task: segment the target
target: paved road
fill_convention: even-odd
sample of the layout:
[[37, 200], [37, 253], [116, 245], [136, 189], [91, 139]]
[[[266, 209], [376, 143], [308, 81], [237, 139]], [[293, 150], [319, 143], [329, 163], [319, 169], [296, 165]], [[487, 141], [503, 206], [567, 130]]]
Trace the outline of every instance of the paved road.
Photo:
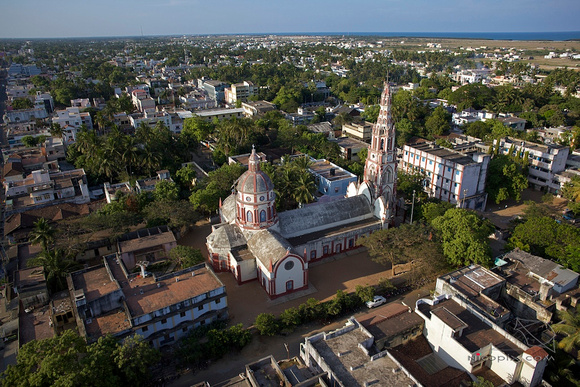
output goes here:
[[[207, 369], [193, 373], [189, 372], [173, 382], [170, 386], [181, 387], [189, 386], [204, 381], [209, 382], [211, 386], [217, 387], [226, 385], [228, 381], [239, 379], [239, 374], [245, 372], [245, 365], [263, 358], [269, 355], [273, 355], [275, 359], [280, 360], [289, 357], [284, 345], [288, 344], [290, 357], [298, 356], [300, 344], [305, 338], [320, 332], [334, 330], [344, 326], [348, 318], [346, 317], [327, 325], [311, 323], [303, 326], [287, 336], [266, 337], [255, 334], [251, 343], [240, 352], [228, 354], [222, 359], [210, 365]], [[392, 302], [402, 302], [414, 308], [417, 299], [429, 296], [430, 290], [434, 288], [434, 282], [427, 284], [421, 288], [388, 300]], [[363, 308], [360, 312], [353, 314], [358, 318], [368, 313], [369, 309]]]

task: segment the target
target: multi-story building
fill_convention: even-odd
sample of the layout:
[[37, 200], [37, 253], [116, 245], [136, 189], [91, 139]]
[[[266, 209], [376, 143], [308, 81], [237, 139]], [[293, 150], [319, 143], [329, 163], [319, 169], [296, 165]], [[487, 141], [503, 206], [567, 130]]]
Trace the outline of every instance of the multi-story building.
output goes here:
[[300, 355], [306, 365], [317, 372], [326, 372], [326, 377], [332, 386], [368, 386], [372, 385], [383, 386], [405, 386], [422, 385], [387, 351], [373, 353], [372, 348], [375, 339], [372, 334], [352, 316], [344, 327], [333, 332], [322, 332], [306, 338], [300, 346]]
[[6, 201], [6, 213], [9, 214], [21, 212], [31, 209], [49, 205], [68, 202], [77, 204], [88, 203], [90, 200], [86, 176], [83, 169], [77, 169], [71, 171], [50, 173], [44, 170], [37, 170], [33, 172], [25, 178], [15, 181], [5, 181], [4, 185]]
[[510, 137], [506, 137], [494, 141], [494, 147], [497, 147], [497, 141], [499, 141], [500, 151], [503, 154], [511, 154], [523, 158], [528, 158], [529, 162], [529, 167], [528, 180], [531, 186], [536, 189], [545, 189], [549, 192], [559, 194], [560, 184], [556, 175], [566, 169], [566, 161], [570, 152], [569, 147], [554, 144], [546, 145], [533, 143]]
[[255, 88], [252, 82], [248, 81], [243, 81], [245, 82], [233, 84], [228, 88], [224, 88], [224, 95], [225, 99], [228, 104], [236, 104], [236, 101], [247, 102], [250, 97], [254, 95], [255, 91]]
[[351, 122], [353, 123], [347, 123], [343, 124], [342, 129], [342, 135], [358, 139], [366, 142], [370, 142], [372, 133], [372, 128], [373, 124], [365, 121], [361, 123]]
[[141, 273], [130, 273], [123, 262], [115, 253], [103, 258], [103, 264], [78, 271], [69, 275], [67, 280], [79, 332], [83, 336], [90, 342], [94, 342], [100, 337], [109, 334], [119, 339], [135, 334], [141, 335], [156, 348], [175, 342], [184, 336], [192, 329], [219, 320], [227, 318], [227, 299], [225, 287], [206, 264], [201, 264], [176, 272], [160, 276], [153, 275], [142, 269]]
[[215, 80], [210, 80], [198, 79], [198, 87], [205, 89], [208, 94], [210, 98], [215, 100], [219, 103], [224, 101], [225, 97], [225, 90], [227, 86], [227, 83]]
[[398, 166], [400, 170], [410, 173], [420, 173], [425, 175], [425, 191], [432, 197], [449, 202], [463, 208], [469, 208], [484, 211], [486, 206], [487, 194], [485, 190], [485, 185], [490, 156], [482, 153], [465, 154], [449, 149], [441, 147], [432, 142], [421, 142], [412, 144], [406, 144], [403, 149], [401, 161]]
[[205, 90], [195, 90], [185, 95], [179, 97], [179, 101], [182, 103], [184, 108], [191, 110], [205, 109], [209, 109], [217, 107], [217, 103], [215, 99], [210, 98]]
[[240, 118], [244, 117], [244, 108], [235, 108], [233, 109], [216, 109], [204, 110], [196, 111], [194, 114], [208, 121], [212, 121], [215, 117], [219, 120], [225, 119], [236, 118]]
[[85, 125], [87, 129], [91, 130], [93, 127], [92, 120], [88, 112], [80, 112], [80, 109], [77, 107], [69, 107], [64, 110], [58, 110], [54, 113], [57, 115], [52, 118], [52, 123], [59, 124], [62, 128], [69, 127], [79, 128], [83, 125]]
[[262, 115], [269, 111], [276, 110], [276, 106], [270, 102], [264, 101], [249, 101], [247, 102], [243, 102], [242, 105], [243, 110], [246, 117], [250, 117], [255, 116]]
[[356, 183], [358, 179], [356, 175], [324, 159], [320, 159], [313, 161], [309, 168], [311, 173], [314, 175], [319, 194], [333, 196], [345, 196], [349, 185], [352, 182]]
[[162, 122], [167, 128], [172, 128], [172, 118], [170, 114], [164, 111], [155, 111], [149, 110], [142, 113], [133, 113], [128, 116], [131, 126], [136, 129], [143, 123], [151, 126], [155, 126], [158, 122]]
[[447, 364], [475, 375], [485, 369], [488, 374], [501, 378], [504, 383], [510, 384], [518, 382], [525, 387], [539, 386], [542, 382], [542, 376], [548, 360], [548, 353], [542, 348], [538, 346], [528, 346], [520, 341], [491, 321], [459, 297], [446, 294], [431, 299], [421, 299], [417, 301], [415, 311], [425, 322], [424, 335], [435, 354]]
[[155, 110], [155, 101], [151, 97], [148, 90], [140, 89], [136, 89], [131, 92], [131, 96], [133, 104], [140, 112], [145, 112], [149, 110]]

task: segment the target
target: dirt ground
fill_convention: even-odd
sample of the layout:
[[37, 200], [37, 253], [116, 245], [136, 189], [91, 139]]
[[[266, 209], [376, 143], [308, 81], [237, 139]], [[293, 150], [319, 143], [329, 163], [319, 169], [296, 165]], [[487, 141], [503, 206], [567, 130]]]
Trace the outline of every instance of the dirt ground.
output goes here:
[[[502, 229], [508, 228], [510, 220], [511, 220], [518, 215], [522, 215], [524, 210], [528, 206], [524, 203], [531, 200], [537, 203], [542, 203], [543, 192], [530, 189], [525, 189], [522, 194], [522, 199], [519, 203], [513, 200], [509, 200], [499, 205], [488, 201], [487, 210], [480, 214], [489, 219], [493, 224]], [[567, 201], [566, 199], [554, 197], [553, 202], [547, 205], [556, 213], [561, 214], [566, 206]]]

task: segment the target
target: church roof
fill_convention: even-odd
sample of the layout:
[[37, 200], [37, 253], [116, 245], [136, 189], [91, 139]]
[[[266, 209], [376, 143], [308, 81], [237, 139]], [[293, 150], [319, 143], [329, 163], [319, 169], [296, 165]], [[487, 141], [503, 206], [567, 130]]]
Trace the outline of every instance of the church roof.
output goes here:
[[212, 245], [212, 249], [231, 249], [242, 246], [246, 245], [246, 239], [240, 229], [237, 225], [225, 224], [214, 231], [209, 235], [207, 239], [209, 244]]
[[371, 206], [367, 198], [363, 195], [360, 195], [339, 200], [307, 206], [299, 209], [286, 211], [278, 214], [280, 227], [280, 233], [286, 238], [290, 238], [325, 229], [352, 222], [371, 217], [373, 213]]
[[225, 199], [222, 204], [221, 211], [222, 216], [224, 222], [230, 222], [234, 220], [236, 215], [236, 199], [235, 194], [232, 194]]
[[264, 266], [269, 267], [270, 263], [274, 264], [286, 256], [290, 252], [292, 247], [290, 243], [276, 232], [268, 230], [262, 230], [252, 235], [247, 244], [249, 249], [256, 258], [261, 261]]

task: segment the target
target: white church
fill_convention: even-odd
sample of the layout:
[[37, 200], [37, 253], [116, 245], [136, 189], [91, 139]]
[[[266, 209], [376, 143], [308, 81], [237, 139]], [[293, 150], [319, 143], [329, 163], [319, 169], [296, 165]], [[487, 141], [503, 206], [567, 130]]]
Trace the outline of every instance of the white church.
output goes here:
[[314, 204], [298, 209], [277, 213], [275, 209], [275, 196], [273, 182], [260, 168], [260, 160], [254, 149], [249, 159], [249, 169], [238, 179], [234, 193], [224, 200], [220, 208], [221, 223], [213, 226], [213, 231], [207, 238], [209, 259], [215, 271], [231, 271], [240, 284], [257, 279], [271, 299], [308, 288], [308, 263], [354, 248], [359, 237], [380, 229], [393, 220], [396, 187], [396, 167], [395, 130], [391, 114], [391, 93], [387, 82], [382, 94], [379, 117], [373, 128], [371, 144], [365, 166], [364, 179], [360, 185], [351, 182], [345, 198], [339, 200]]

